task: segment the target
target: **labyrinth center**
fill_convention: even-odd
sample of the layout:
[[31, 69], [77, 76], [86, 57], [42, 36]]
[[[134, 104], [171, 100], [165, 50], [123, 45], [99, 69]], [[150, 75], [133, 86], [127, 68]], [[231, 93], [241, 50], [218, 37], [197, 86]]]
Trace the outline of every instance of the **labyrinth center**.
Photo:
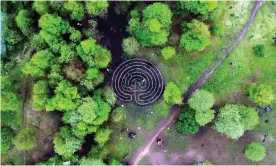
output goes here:
[[164, 88], [164, 84], [162, 76], [160, 72], [157, 67], [150, 62], [143, 59], [135, 59], [131, 59], [124, 62], [117, 67], [112, 77], [112, 87], [116, 95], [119, 100], [128, 102], [133, 101], [140, 105], [145, 105], [150, 104], [158, 100], [161, 96], [163, 92]]

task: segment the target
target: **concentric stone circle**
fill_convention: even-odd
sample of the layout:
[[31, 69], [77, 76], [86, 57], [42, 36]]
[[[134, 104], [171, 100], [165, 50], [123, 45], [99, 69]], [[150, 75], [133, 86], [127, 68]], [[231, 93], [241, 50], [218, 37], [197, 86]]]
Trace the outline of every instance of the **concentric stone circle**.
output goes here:
[[164, 84], [163, 79], [161, 73], [158, 68], [149, 61], [144, 59], [136, 58], [135, 59], [131, 59], [124, 62], [119, 65], [114, 72], [112, 79], [112, 88], [116, 95], [119, 100], [128, 102], [133, 101], [140, 105], [147, 105], [153, 103], [159, 99], [163, 92], [164, 88]]

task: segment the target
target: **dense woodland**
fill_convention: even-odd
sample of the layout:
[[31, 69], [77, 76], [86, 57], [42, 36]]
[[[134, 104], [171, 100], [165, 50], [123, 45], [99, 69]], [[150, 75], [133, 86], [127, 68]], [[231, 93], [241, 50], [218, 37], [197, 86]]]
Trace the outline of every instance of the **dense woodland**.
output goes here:
[[[141, 54], [153, 51], [158, 58], [160, 64], [167, 64], [175, 58], [173, 64], [183, 57], [181, 53], [192, 55], [199, 54], [207, 57], [209, 47], [214, 39], [219, 40], [225, 38], [225, 25], [220, 22], [226, 9], [230, 7], [229, 2], [217, 1], [206, 2], [196, 1], [164, 2], [142, 2], [126, 1], [122, 2], [94, 1], [70, 1], [66, 2], [50, 1], [40, 1], [30, 2], [12, 1], [8, 2], [1, 2], [1, 38], [1, 154], [5, 159], [4, 164], [25, 164], [21, 161], [13, 158], [19, 158], [21, 152], [29, 152], [38, 146], [39, 142], [37, 134], [38, 130], [35, 126], [26, 122], [25, 103], [29, 100], [32, 106], [29, 111], [44, 112], [57, 115], [59, 123], [57, 132], [53, 136], [54, 153], [49, 156], [43, 156], [39, 162], [28, 159], [27, 164], [57, 165], [68, 161], [72, 164], [88, 165], [100, 165], [104, 164], [118, 165], [126, 160], [111, 153], [111, 147], [107, 146], [112, 134], [116, 133], [114, 127], [120, 124], [126, 114], [127, 109], [121, 106], [110, 86], [110, 74], [107, 69], [112, 68], [116, 59], [121, 56], [125, 59], [137, 57], [150, 58]], [[251, 131], [261, 123], [260, 118], [262, 114], [255, 108], [260, 107], [265, 110], [275, 106], [275, 83], [272, 78], [266, 82], [257, 81], [248, 83], [243, 89], [243, 94], [249, 102], [245, 103], [226, 102], [218, 108], [216, 104], [219, 98], [216, 93], [220, 87], [212, 91], [211, 85], [196, 91], [188, 101], [188, 106], [184, 107], [174, 127], [181, 134], [196, 134], [203, 127], [214, 123], [216, 131], [233, 140], [238, 140], [247, 131]], [[180, 77], [179, 82], [172, 80], [169, 72], [165, 76], [166, 87], [160, 102], [154, 105], [166, 116], [172, 106], [182, 104], [183, 100], [183, 95], [188, 86], [183, 84]], [[112, 55], [112, 45], [105, 39], [111, 36], [102, 31], [100, 22], [107, 19], [109, 10], [113, 10], [118, 15], [124, 16], [127, 21], [126, 26], [121, 29], [109, 29], [115, 33], [125, 32], [120, 44], [123, 55]], [[244, 155], [250, 160], [259, 161], [265, 157], [265, 147], [259, 142], [253, 142], [247, 145]], [[268, 56], [266, 43], [257, 43], [250, 49], [255, 57], [262, 58]], [[86, 154], [81, 153], [82, 146], [87, 144], [87, 136], [89, 136], [90, 148]], [[276, 46], [276, 34], [270, 37], [269, 49]], [[191, 80], [198, 77], [203, 70], [190, 73]], [[17, 156], [6, 156], [13, 151], [19, 152]], [[184, 73], [182, 68], [175, 73]], [[199, 68], [206, 66], [202, 64]]]

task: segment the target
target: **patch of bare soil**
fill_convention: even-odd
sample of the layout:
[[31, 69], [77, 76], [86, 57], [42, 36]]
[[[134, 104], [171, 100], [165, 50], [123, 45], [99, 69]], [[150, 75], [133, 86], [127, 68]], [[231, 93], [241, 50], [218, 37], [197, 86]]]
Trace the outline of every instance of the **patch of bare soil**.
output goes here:
[[37, 144], [36, 148], [33, 149], [27, 152], [26, 157], [26, 164], [32, 164], [37, 163], [37, 162], [46, 160], [54, 154], [53, 139], [54, 134], [57, 132], [61, 117], [57, 112], [33, 111], [32, 107], [31, 102], [29, 99], [26, 104], [24, 109], [25, 111], [25, 123], [30, 126], [34, 126], [36, 129], [36, 136]]
[[[161, 147], [155, 144], [151, 151], [147, 154], [146, 160], [144, 160], [139, 164], [154, 165], [186, 165], [193, 164], [197, 163], [201, 161], [208, 160], [217, 165], [233, 164], [256, 164], [246, 159], [244, 155], [244, 150], [247, 144], [251, 142], [252, 140], [261, 141], [262, 136], [255, 134], [251, 132], [246, 132], [243, 137], [236, 141], [229, 139], [221, 134], [217, 132], [209, 126], [205, 126], [198, 134], [188, 136], [188, 141], [184, 143], [188, 144], [188, 149], [181, 151], [171, 148], [167, 148], [166, 141], [165, 144], [166, 153], [162, 151]], [[165, 140], [170, 138], [164, 138]]]

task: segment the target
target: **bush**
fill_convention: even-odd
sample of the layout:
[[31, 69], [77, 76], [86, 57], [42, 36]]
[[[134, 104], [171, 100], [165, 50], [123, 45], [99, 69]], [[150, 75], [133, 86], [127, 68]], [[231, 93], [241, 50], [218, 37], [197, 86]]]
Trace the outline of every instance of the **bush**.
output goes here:
[[197, 90], [188, 101], [189, 106], [195, 110], [200, 111], [204, 111], [209, 109], [214, 105], [215, 101], [215, 99], [212, 93], [209, 92], [204, 90]]
[[213, 27], [213, 34], [216, 35], [220, 35], [220, 36], [224, 34], [224, 26], [225, 25], [217, 24]]
[[133, 37], [130, 37], [123, 40], [123, 49], [126, 54], [126, 55], [131, 56], [135, 56], [140, 47], [140, 43]]
[[198, 51], [203, 51], [211, 42], [211, 38], [210, 40], [211, 35], [209, 31], [209, 26], [205, 24], [204, 23], [194, 19], [192, 22], [187, 24], [187, 28], [188, 30], [182, 34], [180, 41], [180, 47], [184, 48], [189, 52], [197, 50]]
[[161, 53], [165, 60], [166, 60], [170, 59], [174, 54], [175, 56], [176, 51], [175, 53], [175, 48], [173, 47], [166, 47], [162, 49]]
[[198, 132], [199, 128], [199, 124], [196, 122], [195, 117], [195, 111], [189, 108], [188, 109], [184, 109], [178, 118], [178, 121], [176, 123], [176, 128], [178, 132], [185, 134], [194, 134]]
[[245, 156], [250, 160], [254, 161], [258, 161], [262, 160], [265, 156], [266, 155], [265, 152], [265, 148], [264, 146], [260, 144], [255, 142], [251, 142], [251, 143], [247, 145], [245, 152]]
[[165, 89], [164, 94], [164, 98], [167, 103], [172, 104], [181, 104], [182, 102], [182, 96], [180, 91], [178, 87], [172, 82], [171, 82], [169, 83], [168, 83]]
[[262, 57], [265, 57], [265, 46], [262, 44], [260, 44], [253, 47], [253, 48], [255, 55]]
[[116, 122], [120, 122], [124, 117], [126, 113], [125, 109], [123, 107], [119, 107], [119, 108], [114, 109], [112, 112], [111, 116], [113, 121]]
[[38, 111], [45, 109], [48, 98], [49, 100], [48, 95], [49, 94], [48, 83], [45, 81], [42, 80], [38, 81], [35, 85], [34, 83], [33, 90], [33, 94], [32, 98], [33, 102], [33, 106], [34, 110], [40, 110]]
[[15, 145], [16, 149], [21, 150], [29, 150], [33, 149], [36, 145], [36, 134], [34, 129], [32, 128], [25, 128], [21, 130], [15, 138], [14, 137], [13, 144]]
[[1, 153], [6, 153], [11, 149], [12, 145], [12, 141], [14, 137], [14, 133], [13, 130], [7, 127], [1, 127]]
[[104, 146], [105, 144], [109, 139], [109, 137], [112, 132], [112, 130], [106, 129], [101, 129], [99, 130], [98, 130], [95, 137], [95, 141], [98, 142], [100, 147]]
[[275, 97], [274, 94], [272, 87], [270, 85], [262, 84], [256, 84], [254, 83], [250, 85], [248, 89], [249, 99], [262, 106], [266, 106], [270, 104], [271, 104]]

